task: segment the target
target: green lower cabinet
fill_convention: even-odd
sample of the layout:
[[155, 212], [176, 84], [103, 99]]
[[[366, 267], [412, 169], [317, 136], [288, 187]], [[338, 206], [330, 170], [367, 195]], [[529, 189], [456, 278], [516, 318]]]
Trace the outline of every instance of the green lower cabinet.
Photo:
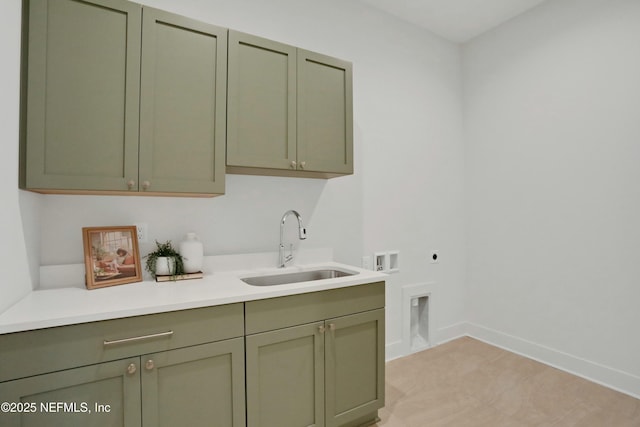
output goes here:
[[359, 426], [374, 422], [377, 417], [377, 410], [384, 405], [384, 308], [318, 322], [246, 336], [247, 412], [247, 426], [252, 427], [292, 427], [321, 426], [334, 427]]
[[187, 425], [191, 427], [245, 427], [244, 338], [236, 338], [222, 341], [160, 352], [137, 357], [92, 365], [0, 383], [0, 402], [9, 402], [11, 406], [0, 411], [0, 426], [5, 427], [154, 427]]
[[145, 427], [181, 426], [198, 427], [210, 426], [221, 427], [238, 427], [245, 426], [244, 371], [244, 349], [243, 337], [224, 341], [141, 356], [142, 376], [142, 420]]
[[0, 383], [0, 402], [8, 402], [12, 407], [4, 408], [0, 415], [0, 425], [8, 427], [88, 427], [121, 426], [132, 427], [141, 426], [140, 385], [139, 357], [129, 359], [114, 361], [16, 380]]
[[324, 324], [320, 322], [252, 335], [246, 337], [247, 412], [247, 425], [251, 427], [285, 427], [302, 426], [319, 427], [324, 426]]
[[384, 309], [381, 309], [327, 320], [327, 331], [325, 355], [326, 427], [359, 426], [373, 420], [376, 416], [377, 410], [384, 406], [384, 378], [385, 374], [384, 353]]

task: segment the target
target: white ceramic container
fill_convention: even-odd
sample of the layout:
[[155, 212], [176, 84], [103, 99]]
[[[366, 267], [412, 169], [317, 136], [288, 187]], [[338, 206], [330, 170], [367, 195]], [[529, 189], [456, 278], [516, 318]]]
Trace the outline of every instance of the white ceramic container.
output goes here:
[[179, 252], [183, 258], [184, 269], [185, 273], [194, 273], [202, 270], [203, 260], [203, 244], [198, 239], [195, 233], [191, 232], [186, 234], [185, 239], [179, 245]]

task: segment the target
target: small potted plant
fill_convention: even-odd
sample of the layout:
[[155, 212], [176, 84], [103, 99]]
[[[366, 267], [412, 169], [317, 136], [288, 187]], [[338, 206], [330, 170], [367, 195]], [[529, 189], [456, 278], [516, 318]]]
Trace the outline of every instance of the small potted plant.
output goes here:
[[179, 275], [184, 274], [184, 269], [183, 258], [176, 249], [172, 246], [171, 241], [168, 241], [161, 243], [156, 240], [156, 249], [145, 256], [146, 260], [145, 265], [146, 270], [151, 274], [154, 279], [158, 276], [171, 276], [174, 278]]

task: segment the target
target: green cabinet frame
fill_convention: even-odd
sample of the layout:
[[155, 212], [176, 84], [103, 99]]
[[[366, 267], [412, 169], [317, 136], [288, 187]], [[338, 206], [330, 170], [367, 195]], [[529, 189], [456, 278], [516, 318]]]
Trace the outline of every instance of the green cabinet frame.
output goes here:
[[[0, 335], [0, 402], [35, 402], [36, 413], [0, 413], [0, 426], [135, 426], [154, 427], [178, 425], [177, 419], [191, 426], [209, 426], [212, 418], [220, 427], [245, 427], [244, 304], [234, 304], [198, 308], [20, 332]], [[93, 413], [60, 411], [56, 413], [43, 412], [39, 406], [41, 402], [74, 402], [81, 411], [81, 402], [86, 402]], [[108, 406], [108, 410], [98, 413], [95, 404]]]
[[21, 116], [20, 188], [46, 193], [141, 194], [213, 195], [224, 193], [226, 114], [226, 76], [227, 30], [169, 13], [121, 0], [27, 0], [23, 25], [23, 72]]
[[[45, 374], [0, 383], [0, 401], [29, 405], [30, 412], [21, 411], [0, 413], [1, 425], [9, 427], [42, 427], [46, 426], [83, 427], [121, 426], [126, 427], [169, 427], [183, 424], [196, 427], [210, 426], [213, 419], [217, 427], [245, 427], [244, 370], [244, 348], [243, 337], [228, 340], [167, 351]], [[55, 406], [59, 401], [73, 406], [62, 407]], [[42, 409], [54, 403], [50, 411]]]
[[328, 320], [326, 321], [325, 356], [326, 427], [360, 426], [371, 420], [376, 411], [384, 406], [385, 396], [385, 340], [384, 308]]
[[229, 35], [227, 129], [227, 166], [276, 169], [289, 169], [296, 162], [296, 81], [297, 51], [295, 47], [251, 35], [230, 30]]
[[[157, 427], [178, 425], [207, 426], [215, 419], [215, 426], [230, 427], [308, 426], [355, 427], [376, 422], [378, 409], [384, 406], [384, 378], [385, 282], [376, 282], [354, 286], [253, 301], [72, 325], [0, 335], [0, 402], [35, 403], [37, 411], [0, 413], [0, 425], [5, 426], [92, 426]], [[66, 402], [75, 404], [79, 412], [60, 410], [56, 413], [43, 413], [39, 402]], [[84, 402], [92, 413], [82, 412]]]
[[328, 178], [353, 173], [353, 158], [352, 67], [351, 63], [270, 40], [231, 30], [229, 34], [227, 148], [227, 172], [234, 173]]
[[359, 426], [376, 419], [376, 411], [384, 405], [384, 308], [319, 322], [246, 336], [247, 412], [247, 426], [252, 427], [290, 427], [309, 426], [344, 427]]
[[303, 170], [331, 174], [353, 174], [353, 136], [352, 63], [310, 51], [298, 49], [298, 157]]
[[21, 184], [23, 188], [42, 191], [55, 190], [126, 190], [128, 180], [137, 179], [138, 161], [138, 128], [141, 36], [140, 32], [141, 6], [124, 1], [96, 0], [72, 1], [30, 0], [24, 3], [23, 44], [23, 56], [21, 162]]
[[244, 346], [243, 337], [229, 340], [206, 344], [147, 355], [141, 357], [142, 376], [142, 418], [144, 427], [170, 427], [184, 425], [199, 427], [211, 426], [214, 420], [216, 426], [227, 427], [245, 427], [245, 405]]
[[141, 83], [140, 96], [140, 138], [139, 185], [144, 192], [219, 194], [224, 193], [225, 166], [227, 29], [204, 23], [156, 9], [143, 6]]
[[324, 336], [321, 330], [323, 323], [315, 323], [267, 332], [246, 337], [247, 410], [247, 427], [324, 426]]
[[385, 395], [384, 382], [385, 367], [384, 282], [254, 301], [245, 303], [247, 415], [247, 426], [252, 427], [297, 427], [301, 426], [354, 427], [369, 424], [377, 420], [377, 410], [384, 406]]
[[[139, 366], [139, 358], [131, 358], [109, 362], [0, 383], [0, 401], [26, 405], [27, 411], [23, 408], [14, 412], [0, 412], [0, 425], [8, 427], [42, 427], [46, 426], [83, 427], [121, 426], [134, 427], [141, 427], [140, 382], [140, 373], [137, 368], [131, 373], [129, 366]], [[67, 407], [58, 407], [57, 403], [66, 403]], [[102, 405], [102, 412], [96, 405]]]

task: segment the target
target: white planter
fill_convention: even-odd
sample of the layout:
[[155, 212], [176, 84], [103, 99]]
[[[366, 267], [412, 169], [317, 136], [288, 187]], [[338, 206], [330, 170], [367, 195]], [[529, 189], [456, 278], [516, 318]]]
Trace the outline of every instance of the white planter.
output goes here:
[[173, 275], [175, 271], [175, 257], [158, 257], [156, 261], [156, 276], [169, 275]]

